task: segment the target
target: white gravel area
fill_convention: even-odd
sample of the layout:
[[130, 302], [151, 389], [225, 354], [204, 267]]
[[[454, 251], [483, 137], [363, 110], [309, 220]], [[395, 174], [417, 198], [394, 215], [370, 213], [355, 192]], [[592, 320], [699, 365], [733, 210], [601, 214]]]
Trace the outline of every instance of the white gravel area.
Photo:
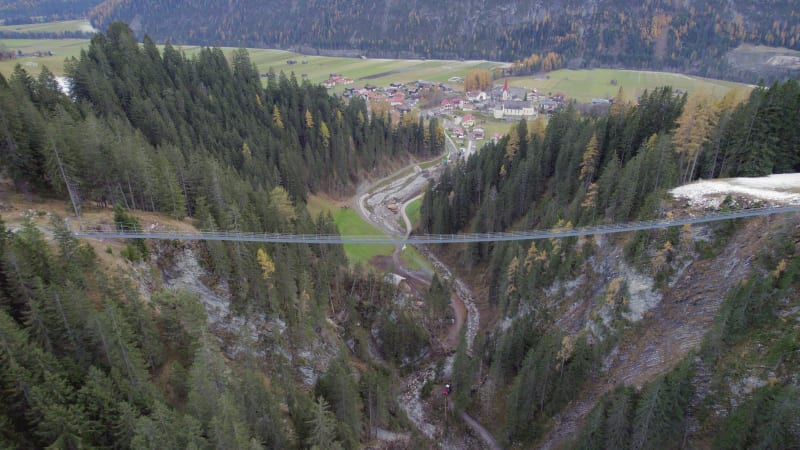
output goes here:
[[777, 174], [764, 177], [746, 178], [734, 178], [710, 180], [702, 180], [672, 189], [670, 193], [677, 198], [684, 198], [688, 200], [691, 206], [700, 207], [718, 207], [727, 195], [739, 195], [766, 202], [775, 205], [800, 205], [800, 173], [792, 173], [790, 174]]

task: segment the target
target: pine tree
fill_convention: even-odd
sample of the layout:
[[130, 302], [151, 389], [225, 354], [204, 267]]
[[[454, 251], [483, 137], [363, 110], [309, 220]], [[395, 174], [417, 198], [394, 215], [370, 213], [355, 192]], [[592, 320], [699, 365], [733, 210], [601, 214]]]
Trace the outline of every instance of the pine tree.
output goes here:
[[314, 406], [312, 417], [309, 421], [311, 428], [311, 433], [306, 441], [306, 445], [313, 449], [324, 450], [339, 450], [343, 448], [340, 443], [336, 440], [336, 418], [330, 410], [330, 406], [323, 396], [318, 396]]
[[362, 427], [361, 418], [361, 403], [357, 386], [352, 377], [346, 357], [346, 353], [342, 352], [332, 361], [325, 375], [319, 379], [315, 390], [316, 394], [324, 397], [329, 401], [337, 420], [336, 435], [345, 448], [353, 448], [357, 446], [360, 439]]
[[598, 143], [596, 135], [592, 135], [591, 139], [587, 145], [582, 158], [579, 180], [587, 187], [594, 181], [598, 162], [599, 164], [600, 159]]

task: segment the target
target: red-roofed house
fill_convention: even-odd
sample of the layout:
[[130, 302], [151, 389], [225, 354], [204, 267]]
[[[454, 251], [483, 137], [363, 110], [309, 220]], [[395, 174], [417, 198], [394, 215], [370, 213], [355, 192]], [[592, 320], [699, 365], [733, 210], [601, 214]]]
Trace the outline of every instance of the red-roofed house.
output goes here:
[[475, 116], [471, 114], [466, 114], [462, 117], [461, 124], [465, 127], [473, 127], [475, 124]]
[[393, 106], [397, 106], [402, 105], [405, 101], [405, 97], [401, 94], [397, 94], [389, 99], [390, 105]]

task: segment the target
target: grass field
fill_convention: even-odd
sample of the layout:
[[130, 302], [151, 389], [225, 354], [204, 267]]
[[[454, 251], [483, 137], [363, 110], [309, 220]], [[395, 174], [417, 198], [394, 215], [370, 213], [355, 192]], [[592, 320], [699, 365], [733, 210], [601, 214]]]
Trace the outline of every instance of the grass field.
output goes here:
[[72, 20], [65, 21], [41, 23], [12, 25], [0, 25], [0, 32], [38, 33], [44, 32], [49, 33], [69, 32], [78, 31], [91, 32], [96, 31], [91, 25], [88, 20]]
[[340, 202], [323, 195], [310, 194], [307, 199], [307, 209], [312, 217], [317, 218], [322, 213], [331, 213], [334, 217], [345, 203], [346, 202]]
[[434, 269], [430, 262], [412, 246], [406, 246], [406, 249], [400, 253], [400, 258], [407, 269], [414, 270], [425, 270], [432, 272]]
[[[701, 91], [719, 98], [725, 95], [730, 89], [737, 87], [748, 90], [752, 87], [738, 83], [696, 77], [679, 74], [660, 72], [608, 69], [594, 69], [592, 70], [560, 70], [548, 73], [545, 77], [523, 77], [509, 78], [509, 85], [520, 87], [534, 88], [538, 89], [540, 93], [551, 94], [563, 93], [568, 97], [587, 102], [595, 98], [613, 98], [621, 86], [628, 100], [635, 100], [646, 89], [651, 90], [656, 87], [668, 85], [687, 92]], [[616, 85], [612, 84], [612, 80], [616, 80]]]
[[[351, 209], [340, 209], [335, 216], [335, 222], [342, 236], [381, 236], [384, 234], [380, 230], [363, 220], [355, 210]], [[349, 261], [353, 264], [360, 263], [366, 265], [374, 256], [385, 255], [391, 255], [394, 249], [393, 244], [345, 244], [344, 249]]]
[[[368, 83], [383, 86], [393, 82], [406, 82], [425, 80], [445, 82], [452, 76], [464, 76], [469, 70], [477, 68], [492, 69], [505, 63], [485, 61], [409, 60], [368, 59], [300, 55], [289, 51], [269, 49], [248, 49], [251, 59], [261, 73], [267, 73], [271, 67], [276, 72], [294, 73], [299, 81], [305, 78], [316, 84], [328, 78], [331, 73], [338, 73], [354, 79], [356, 85]], [[579, 101], [589, 101], [593, 98], [613, 98], [621, 86], [628, 99], [634, 99], [646, 89], [667, 85], [689, 92], [700, 90], [721, 98], [733, 86], [748, 90], [749, 86], [741, 84], [670, 73], [609, 69], [588, 70], [558, 70], [543, 76], [509, 77], [509, 84], [520, 87], [535, 88], [544, 93], [562, 93]], [[45, 65], [57, 75], [63, 75], [63, 59], [79, 55], [81, 48], [88, 45], [88, 40], [72, 39], [54, 40], [4, 39], [0, 44], [11, 50], [20, 50], [25, 53], [53, 51], [54, 56], [38, 57], [27, 57], [0, 62], [0, 73], [8, 77], [17, 62], [36, 75], [41, 65]], [[23, 27], [40, 27], [44, 30], [74, 29], [88, 24], [82, 20], [44, 24], [28, 25]], [[190, 56], [200, 50], [200, 46], [181, 46], [180, 49]], [[222, 48], [226, 54], [230, 54], [234, 48]], [[339, 86], [332, 92], [341, 92], [345, 87]], [[287, 64], [288, 60], [295, 60], [296, 64]], [[487, 129], [487, 136], [492, 136]]]
[[[384, 235], [381, 231], [362, 219], [355, 210], [341, 207], [347, 202], [340, 202], [321, 195], [309, 195], [307, 203], [307, 208], [312, 217], [317, 217], [323, 213], [331, 213], [341, 236], [379, 236]], [[351, 264], [361, 263], [366, 265], [372, 257], [382, 255], [391, 255], [394, 248], [391, 244], [370, 245], [344, 244], [344, 250]]]
[[[484, 61], [408, 60], [367, 59], [301, 55], [289, 51], [268, 49], [247, 49], [251, 59], [261, 73], [267, 73], [271, 67], [277, 73], [283, 72], [287, 74], [294, 72], [299, 82], [306, 78], [313, 83], [320, 83], [329, 77], [331, 73], [338, 73], [354, 79], [357, 84], [387, 85], [392, 82], [408, 82], [422, 80], [445, 82], [452, 76], [465, 76], [467, 71], [476, 68], [490, 69], [503, 64]], [[19, 63], [30, 70], [45, 65], [57, 75], [63, 75], [63, 58], [77, 56], [81, 48], [88, 46], [88, 40], [53, 40], [1, 39], [0, 44], [11, 50], [21, 50], [24, 54], [51, 50], [56, 54], [52, 57], [26, 57], [13, 60], [0, 62], [0, 72], [7, 76], [12, 71], [15, 64]], [[188, 56], [199, 52], [200, 46], [177, 46]], [[222, 49], [228, 55], [235, 49], [226, 47]], [[339, 86], [334, 92], [341, 92], [345, 87]], [[289, 59], [298, 62], [292, 65], [288, 64]]]
[[406, 212], [409, 219], [412, 225], [413, 226], [417, 226], [419, 222], [421, 217], [420, 210], [422, 202], [422, 198], [421, 197], [411, 202], [410, 202], [406, 208]]
[[16, 64], [19, 64], [34, 76], [38, 75], [42, 66], [47, 66], [50, 71], [57, 75], [64, 75], [64, 59], [74, 56], [79, 56], [80, 50], [88, 45], [88, 41], [81, 39], [0, 39], [0, 47], [4, 46], [9, 50], [15, 51], [20, 50], [26, 54], [41, 52], [45, 54], [49, 51], [53, 51], [53, 56], [46, 56], [38, 57], [32, 56], [0, 61], [0, 72], [6, 77], [10, 76]]

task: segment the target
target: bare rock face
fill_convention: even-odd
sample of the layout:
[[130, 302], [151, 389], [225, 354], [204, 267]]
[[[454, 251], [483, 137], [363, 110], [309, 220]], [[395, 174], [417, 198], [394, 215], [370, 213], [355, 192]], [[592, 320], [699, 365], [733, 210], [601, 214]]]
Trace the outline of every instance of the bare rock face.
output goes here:
[[[220, 342], [223, 351], [229, 358], [235, 358], [245, 352], [260, 358], [270, 357], [279, 358], [294, 366], [298, 381], [307, 386], [313, 386], [320, 375], [326, 372], [332, 358], [337, 354], [338, 348], [334, 342], [337, 338], [322, 330], [313, 339], [298, 343], [286, 344], [287, 323], [276, 317], [269, 317], [265, 314], [249, 312], [245, 315], [238, 313], [231, 308], [230, 293], [226, 283], [219, 283], [212, 287], [208, 283], [212, 278], [210, 273], [200, 265], [195, 247], [191, 245], [185, 245], [167, 252], [162, 248], [157, 249], [155, 259], [163, 258], [158, 264], [162, 269], [163, 284], [165, 288], [183, 290], [193, 294], [202, 305], [206, 314], [209, 330], [216, 335]], [[262, 345], [268, 341], [270, 345]]]

